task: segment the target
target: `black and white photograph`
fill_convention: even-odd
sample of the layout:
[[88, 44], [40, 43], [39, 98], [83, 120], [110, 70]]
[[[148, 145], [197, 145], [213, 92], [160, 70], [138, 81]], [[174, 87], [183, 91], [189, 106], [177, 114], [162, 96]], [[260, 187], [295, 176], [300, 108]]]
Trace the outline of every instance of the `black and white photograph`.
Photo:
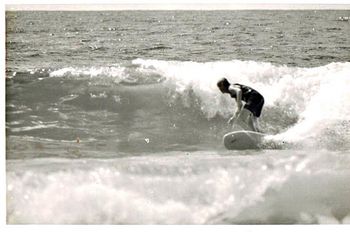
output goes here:
[[4, 97], [4, 160], [5, 225], [329, 225], [350, 224], [350, 1], [262, 1], [257, 0], [215, 1], [128, 1], [74, 2], [8, 1], [4, 5], [5, 44]]

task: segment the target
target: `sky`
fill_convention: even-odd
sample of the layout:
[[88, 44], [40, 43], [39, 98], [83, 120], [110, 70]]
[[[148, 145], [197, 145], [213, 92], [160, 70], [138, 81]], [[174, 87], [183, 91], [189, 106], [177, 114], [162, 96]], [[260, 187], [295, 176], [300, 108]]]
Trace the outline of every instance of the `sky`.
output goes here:
[[54, 1], [44, 0], [5, 0], [6, 10], [141, 10], [161, 10], [168, 9], [173, 10], [178, 9], [182, 10], [195, 9], [199, 10], [224, 9], [326, 9], [350, 9], [350, 0], [99, 0], [58, 0]]

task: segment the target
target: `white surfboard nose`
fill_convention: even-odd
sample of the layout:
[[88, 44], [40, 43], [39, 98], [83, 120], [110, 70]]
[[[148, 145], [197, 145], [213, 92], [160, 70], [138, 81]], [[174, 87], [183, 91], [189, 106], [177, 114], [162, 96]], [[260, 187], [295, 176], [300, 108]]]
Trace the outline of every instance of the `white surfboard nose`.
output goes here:
[[236, 150], [255, 149], [259, 149], [262, 141], [262, 139], [265, 135], [261, 133], [250, 131], [235, 131], [224, 135], [223, 139], [225, 147], [230, 150]]

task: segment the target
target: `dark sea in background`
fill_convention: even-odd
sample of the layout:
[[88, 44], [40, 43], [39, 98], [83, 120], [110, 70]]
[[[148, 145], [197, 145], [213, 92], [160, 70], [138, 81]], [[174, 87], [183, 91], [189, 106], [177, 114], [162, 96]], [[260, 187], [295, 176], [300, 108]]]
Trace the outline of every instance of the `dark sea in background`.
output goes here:
[[[6, 133], [7, 223], [15, 224], [316, 224], [350, 223], [350, 21], [342, 21], [339, 17], [350, 17], [350, 11], [127, 11], [105, 12], [54, 12], [36, 11], [30, 12], [6, 11]], [[265, 105], [260, 121], [261, 129], [269, 135], [261, 150], [229, 151], [223, 147], [222, 136], [232, 129], [225, 123], [235, 110], [236, 105], [232, 99], [218, 91], [215, 83], [224, 76], [231, 81], [252, 86], [265, 96]]]

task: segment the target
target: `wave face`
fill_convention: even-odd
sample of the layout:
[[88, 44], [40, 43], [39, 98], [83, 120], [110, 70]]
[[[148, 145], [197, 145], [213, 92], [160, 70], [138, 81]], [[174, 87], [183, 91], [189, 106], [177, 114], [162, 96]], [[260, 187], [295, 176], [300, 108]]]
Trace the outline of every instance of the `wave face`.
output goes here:
[[[136, 59], [129, 62], [114, 64], [108, 67], [70, 67], [54, 70], [39, 69], [17, 74], [10, 80], [22, 86], [21, 95], [16, 94], [17, 89], [9, 87], [8, 117], [15, 120], [7, 125], [9, 133], [16, 135], [38, 136], [49, 139], [64, 140], [69, 137], [79, 136], [84, 139], [92, 139], [117, 140], [118, 150], [122, 147], [137, 148], [141, 151], [151, 144], [143, 142], [150, 140], [155, 147], [164, 149], [182, 144], [190, 146], [195, 145], [198, 149], [205, 144], [215, 148], [220, 142], [222, 134], [230, 130], [226, 123], [227, 119], [232, 115], [236, 107], [234, 100], [227, 95], [220, 94], [216, 86], [218, 79], [225, 77], [232, 83], [242, 83], [257, 89], [265, 98], [265, 104], [260, 121], [261, 129], [272, 136], [273, 140], [294, 146], [306, 148], [319, 147], [327, 149], [345, 150], [349, 149], [350, 107], [350, 95], [348, 94], [350, 63], [331, 63], [322, 67], [306, 68], [280, 66], [265, 62], [243, 61], [236, 60], [199, 63], [191, 62]], [[34, 95], [32, 93], [40, 90], [41, 94]], [[48, 111], [50, 115], [43, 115]]]

